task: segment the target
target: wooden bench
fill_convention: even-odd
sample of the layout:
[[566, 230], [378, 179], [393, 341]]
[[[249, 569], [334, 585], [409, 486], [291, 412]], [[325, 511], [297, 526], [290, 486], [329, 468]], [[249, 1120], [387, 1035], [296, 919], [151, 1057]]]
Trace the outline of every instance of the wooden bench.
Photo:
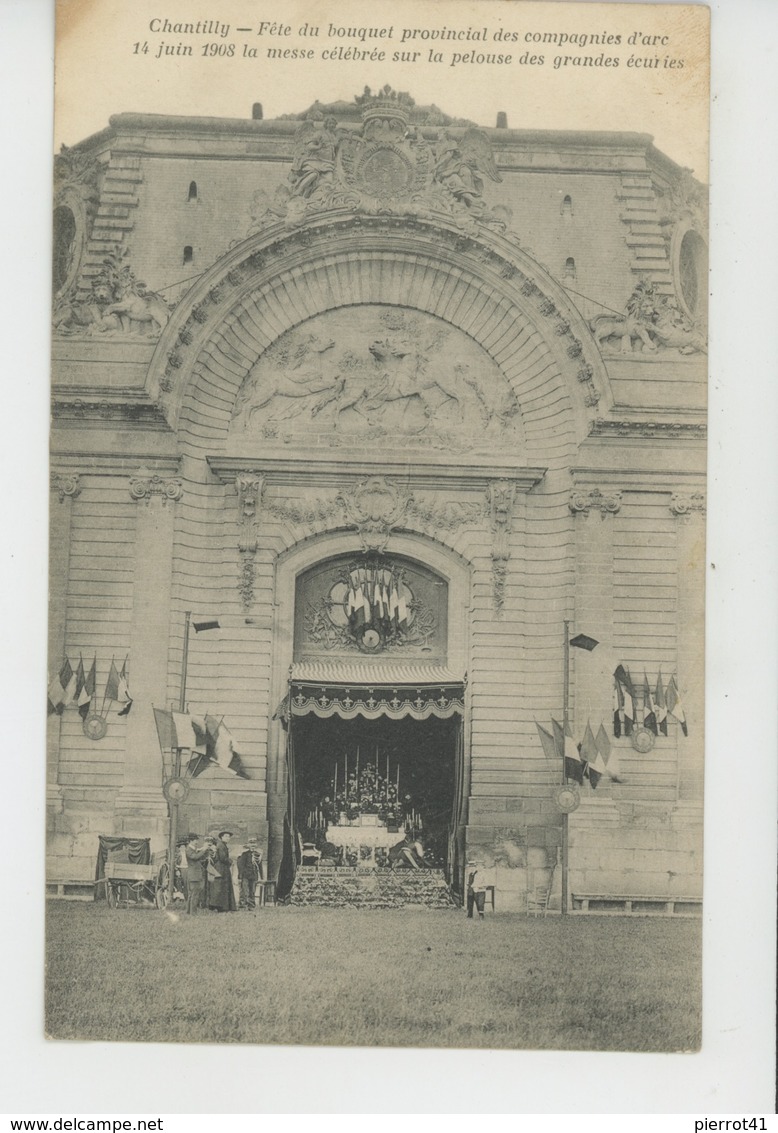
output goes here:
[[89, 901], [94, 900], [95, 882], [78, 879], [65, 878], [59, 879], [51, 878], [46, 881], [46, 897], [50, 898]]
[[572, 912], [584, 914], [625, 915], [643, 915], [701, 916], [702, 898], [688, 896], [620, 895], [596, 893], [572, 893]]

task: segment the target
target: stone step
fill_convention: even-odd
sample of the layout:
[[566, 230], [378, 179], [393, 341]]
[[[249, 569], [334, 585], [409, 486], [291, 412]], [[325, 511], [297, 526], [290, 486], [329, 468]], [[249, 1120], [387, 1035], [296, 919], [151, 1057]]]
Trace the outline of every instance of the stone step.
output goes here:
[[355, 867], [331, 870], [303, 867], [298, 870], [290, 900], [293, 905], [372, 908], [399, 908], [409, 906], [421, 906], [431, 908], [448, 908], [455, 904], [449, 893], [442, 871], [436, 870], [413, 871], [409, 870], [377, 870]]

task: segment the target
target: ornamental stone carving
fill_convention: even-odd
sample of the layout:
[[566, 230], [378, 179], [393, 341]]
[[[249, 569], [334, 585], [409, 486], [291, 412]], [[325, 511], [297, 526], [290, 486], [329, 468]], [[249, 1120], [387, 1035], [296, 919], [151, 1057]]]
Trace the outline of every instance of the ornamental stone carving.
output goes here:
[[92, 279], [89, 291], [77, 299], [69, 296], [62, 296], [55, 302], [53, 314], [54, 334], [65, 336], [77, 335], [134, 338], [157, 338], [168, 321], [171, 308], [163, 296], [148, 290], [143, 282], [137, 279], [127, 260], [127, 248], [120, 252], [113, 252], [105, 257], [100, 272]]
[[162, 476], [150, 473], [143, 468], [138, 474], [130, 479], [129, 493], [132, 499], [137, 501], [144, 500], [148, 506], [153, 497], [161, 497], [163, 506], [167, 505], [168, 501], [174, 502], [180, 500], [183, 494], [182, 482], [179, 478]]
[[244, 471], [236, 474], [235, 487], [238, 496], [239, 512], [239, 537], [238, 546], [240, 557], [240, 568], [238, 586], [243, 609], [248, 611], [254, 600], [254, 589], [256, 573], [255, 557], [258, 545], [258, 534], [257, 523], [261, 506], [264, 483], [264, 475], [255, 471]]
[[50, 475], [50, 488], [58, 493], [60, 504], [67, 498], [72, 499], [79, 495], [81, 491], [79, 484], [79, 474], [75, 473], [61, 473], [52, 471]]
[[498, 481], [489, 485], [489, 496], [493, 542], [492, 555], [493, 605], [497, 618], [502, 616], [504, 604], [508, 562], [510, 558], [510, 536], [512, 531], [514, 507], [516, 492], [516, 483], [508, 481]]
[[671, 513], [678, 518], [687, 518], [694, 514], [704, 515], [706, 511], [706, 501], [704, 493], [699, 492], [689, 494], [681, 493], [673, 493], [669, 506]]
[[588, 516], [591, 510], [599, 511], [603, 519], [608, 515], [612, 515], [620, 512], [622, 496], [621, 491], [610, 491], [606, 494], [602, 493], [597, 487], [586, 492], [572, 491], [569, 503], [569, 508], [574, 515], [581, 514]]
[[[368, 87], [351, 107], [336, 106], [337, 116], [318, 104], [305, 114], [296, 135], [294, 155], [287, 183], [276, 188], [271, 196], [260, 190], [252, 202], [250, 235], [279, 220], [293, 229], [314, 215], [334, 209], [347, 209], [373, 215], [446, 215], [465, 231], [476, 232], [481, 224], [505, 228], [505, 210], [490, 209], [483, 200], [484, 179], [500, 182], [487, 133], [470, 125], [455, 131], [446, 127], [419, 132], [416, 126], [415, 102], [410, 96], [386, 86], [374, 94]], [[341, 127], [339, 120], [358, 116], [362, 121], [357, 129]]]
[[605, 352], [635, 353], [635, 344], [639, 342], [638, 353], [654, 354], [661, 350], [674, 350], [680, 355], [707, 353], [707, 343], [704, 335], [680, 309], [672, 297], [661, 293], [653, 281], [641, 280], [636, 286], [626, 304], [624, 314], [606, 313], [595, 316], [589, 324], [598, 347]]
[[350, 524], [357, 528], [364, 551], [383, 552], [392, 532], [404, 517], [410, 494], [393, 484], [384, 477], [369, 477], [354, 488], [342, 491], [338, 496], [338, 501], [345, 513]]
[[503, 372], [481, 346], [436, 316], [390, 305], [368, 304], [324, 313], [283, 334], [260, 358], [244, 380], [234, 406], [230, 432], [260, 436], [263, 441], [372, 448], [379, 441], [384, 448], [433, 447], [452, 453], [493, 450], [495, 444], [522, 445], [519, 403]]

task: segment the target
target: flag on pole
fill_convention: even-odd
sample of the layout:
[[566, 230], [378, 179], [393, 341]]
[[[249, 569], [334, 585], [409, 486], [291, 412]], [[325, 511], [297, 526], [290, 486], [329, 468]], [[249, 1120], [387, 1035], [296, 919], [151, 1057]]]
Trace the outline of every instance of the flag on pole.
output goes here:
[[571, 778], [577, 783], [583, 783], [583, 765], [578, 746], [575, 742], [571, 728], [568, 723], [564, 738], [565, 766], [565, 774], [566, 778]]
[[584, 774], [589, 778], [591, 788], [595, 790], [602, 776], [606, 772], [606, 766], [597, 744], [589, 722], [588, 721], [581, 747], [581, 755], [586, 762]]
[[558, 753], [555, 741], [554, 736], [545, 729], [536, 721], [535, 721], [541, 743], [546, 757], [555, 763], [559, 753]]
[[82, 656], [79, 656], [79, 662], [76, 671], [76, 685], [74, 693], [74, 698], [77, 704], [80, 704], [80, 697], [85, 684], [85, 674]]
[[96, 688], [96, 654], [91, 667], [86, 676], [82, 687], [77, 696], [78, 711], [84, 721], [89, 714], [91, 709], [91, 702], [94, 697]]
[[622, 691], [618, 681], [614, 680], [613, 693], [613, 732], [615, 737], [620, 738], [624, 730], [624, 699]]
[[124, 702], [124, 705], [118, 713], [119, 716], [127, 716], [132, 708], [133, 700], [129, 692], [127, 678], [127, 659], [126, 657], [119, 675], [117, 700]]
[[239, 753], [235, 750], [233, 737], [223, 719], [213, 715], [207, 715], [205, 719], [207, 734], [207, 751], [208, 757], [224, 770], [232, 772], [242, 778], [249, 778], [245, 770]]
[[668, 736], [667, 715], [667, 709], [661, 671], [661, 669], [658, 675], [655, 694], [655, 712], [658, 732], [665, 736]]
[[684, 707], [681, 701], [680, 695], [674, 674], [668, 683], [666, 691], [666, 698], [667, 712], [677, 720], [683, 732], [684, 736], [688, 736], [688, 730]]
[[644, 671], [643, 706], [643, 724], [644, 728], [652, 732], [655, 736], [658, 735], [658, 728], [656, 710], [646, 672]]
[[62, 715], [64, 708], [72, 701], [77, 685], [77, 676], [66, 656], [57, 675], [50, 684], [48, 691], [48, 701], [47, 708], [48, 714], [54, 713]]
[[618, 750], [612, 750], [609, 738], [605, 729], [601, 724], [596, 737], [596, 744], [605, 766], [605, 772], [612, 781], [619, 784], [623, 781], [620, 776]]
[[173, 723], [173, 717], [172, 712], [154, 707], [153, 709], [160, 747], [163, 752], [173, 750], [176, 746], [176, 735]]
[[632, 734], [635, 720], [635, 692], [630, 675], [623, 665], [619, 664], [615, 670], [614, 677], [620, 692], [620, 698], [623, 702], [624, 734], [628, 736]]
[[174, 747], [179, 748], [194, 749], [196, 745], [196, 738], [192, 718], [188, 713], [174, 711], [171, 713], [174, 733]]
[[119, 698], [119, 673], [115, 665], [113, 657], [111, 663], [103, 700], [103, 705], [108, 701], [117, 701]]

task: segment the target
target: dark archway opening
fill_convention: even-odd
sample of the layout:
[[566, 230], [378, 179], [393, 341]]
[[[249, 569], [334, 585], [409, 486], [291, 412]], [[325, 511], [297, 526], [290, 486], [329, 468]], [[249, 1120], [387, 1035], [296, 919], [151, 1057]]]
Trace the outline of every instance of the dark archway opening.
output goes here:
[[[463, 779], [457, 768], [461, 726], [461, 718], [416, 720], [409, 717], [399, 720], [331, 717], [326, 719], [310, 716], [293, 719], [290, 732], [294, 749], [294, 810], [297, 833], [307, 842], [313, 842], [341, 864], [360, 865], [352, 848], [336, 854], [337, 840], [333, 827], [374, 821], [387, 832], [386, 842], [400, 842], [408, 828], [421, 833], [429, 864], [450, 872], [452, 827], [455, 823]], [[371, 860], [379, 867], [387, 862], [381, 852]]]

